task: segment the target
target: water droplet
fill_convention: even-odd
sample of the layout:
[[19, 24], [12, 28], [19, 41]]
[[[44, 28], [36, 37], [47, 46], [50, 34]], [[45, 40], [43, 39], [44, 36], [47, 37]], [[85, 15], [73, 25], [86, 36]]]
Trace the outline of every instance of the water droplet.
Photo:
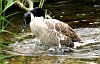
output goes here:
[[80, 20], [83, 21], [88, 21], [86, 20]]
[[95, 12], [90, 12], [93, 13]]
[[92, 7], [100, 7], [100, 5], [95, 5]]
[[94, 22], [94, 24], [99, 24], [100, 22]]
[[96, 21], [100, 21], [100, 20], [96, 20]]
[[93, 23], [88, 23], [91, 24], [95, 24]]
[[59, 16], [62, 18], [64, 16]]
[[64, 14], [66, 12], [61, 12]]
[[77, 23], [77, 22], [81, 22], [79, 21], [73, 21]]

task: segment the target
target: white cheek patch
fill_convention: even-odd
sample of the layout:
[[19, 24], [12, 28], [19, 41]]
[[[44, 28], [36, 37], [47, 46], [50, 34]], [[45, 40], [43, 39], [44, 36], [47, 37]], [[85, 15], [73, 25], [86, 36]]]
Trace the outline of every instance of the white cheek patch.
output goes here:
[[34, 17], [34, 16], [31, 12], [31, 21], [33, 21]]

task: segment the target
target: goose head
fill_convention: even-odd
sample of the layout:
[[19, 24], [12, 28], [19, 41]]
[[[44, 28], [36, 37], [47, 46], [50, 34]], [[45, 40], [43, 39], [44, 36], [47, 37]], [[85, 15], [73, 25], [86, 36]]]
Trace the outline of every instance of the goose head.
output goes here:
[[33, 18], [34, 19], [36, 17], [41, 17], [45, 18], [45, 11], [41, 8], [35, 7], [37, 8], [34, 8], [28, 12], [25, 13], [23, 18], [24, 22], [24, 26], [22, 32], [23, 32], [27, 25], [29, 25]]

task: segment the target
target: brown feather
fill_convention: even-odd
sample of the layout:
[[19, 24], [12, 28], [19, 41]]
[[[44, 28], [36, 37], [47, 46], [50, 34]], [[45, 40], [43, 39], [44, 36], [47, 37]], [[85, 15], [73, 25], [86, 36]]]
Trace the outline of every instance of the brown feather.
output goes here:
[[[81, 42], [82, 40], [80, 37], [71, 27], [64, 23], [59, 21], [60, 22], [55, 22], [55, 20], [51, 20], [53, 21], [46, 21], [46, 23], [49, 29], [56, 29], [56, 31], [57, 31], [70, 38], [72, 38], [70, 39], [74, 42]], [[56, 21], [58, 21], [57, 19]]]

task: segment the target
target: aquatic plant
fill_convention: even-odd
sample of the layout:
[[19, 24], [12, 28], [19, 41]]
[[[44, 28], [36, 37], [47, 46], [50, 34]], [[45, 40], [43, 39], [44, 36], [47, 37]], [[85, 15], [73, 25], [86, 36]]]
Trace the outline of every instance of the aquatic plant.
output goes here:
[[[0, 59], [4, 59], [10, 57], [11, 57], [13, 56], [3, 55], [2, 52], [2, 47], [6, 47], [7, 46], [2, 44], [7, 44], [7, 42], [3, 42], [3, 38], [2, 40], [3, 36], [4, 31], [5, 32], [10, 33], [12, 33], [8, 31], [7, 32], [6, 27], [10, 24], [12, 23], [8, 20], [6, 19], [9, 17], [18, 13], [18, 12], [11, 14], [7, 15], [6, 17], [5, 12], [5, 11], [12, 6], [15, 2], [14, 0], [6, 0], [8, 1], [4, 0], [0, 0]], [[2, 63], [3, 63], [3, 62], [2, 61]]]
[[[3, 38], [2, 40], [4, 32], [8, 33], [14, 36], [18, 34], [5, 30], [7, 29], [5, 28], [10, 24], [11, 24], [10, 20], [6, 19], [8, 18], [18, 13], [19, 13], [19, 11], [14, 13], [12, 13], [8, 15], [6, 15], [5, 11], [6, 13], [7, 9], [9, 9], [13, 4], [17, 4], [18, 6], [26, 11], [28, 11], [33, 8], [34, 8], [34, 2], [39, 2], [39, 6], [38, 7], [42, 8], [45, 1], [46, 0], [0, 0], [0, 59], [4, 59], [12, 56], [9, 56], [3, 55], [1, 49], [2, 51], [2, 47], [6, 47], [7, 46], [3, 44], [7, 44], [7, 42], [3, 42]], [[28, 4], [28, 8], [27, 6]]]

